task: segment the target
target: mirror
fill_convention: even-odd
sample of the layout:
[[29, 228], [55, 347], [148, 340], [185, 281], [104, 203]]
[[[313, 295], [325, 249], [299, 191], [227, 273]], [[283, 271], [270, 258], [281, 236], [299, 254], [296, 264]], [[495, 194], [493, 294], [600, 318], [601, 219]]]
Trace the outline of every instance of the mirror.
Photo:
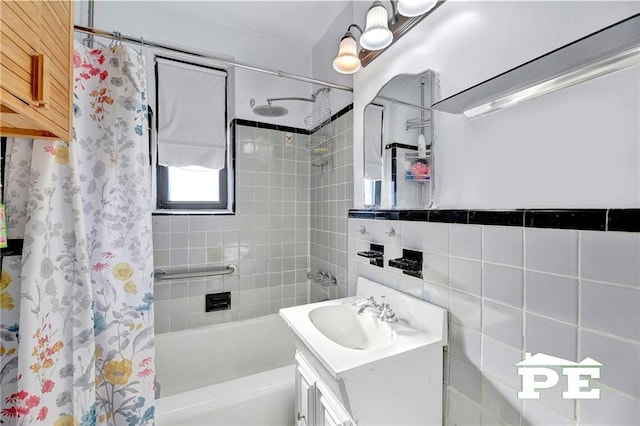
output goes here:
[[430, 208], [433, 202], [433, 127], [431, 106], [434, 98], [435, 77], [431, 70], [416, 75], [404, 74], [396, 76], [381, 89], [373, 101], [364, 108], [364, 207], [375, 209], [411, 209]]

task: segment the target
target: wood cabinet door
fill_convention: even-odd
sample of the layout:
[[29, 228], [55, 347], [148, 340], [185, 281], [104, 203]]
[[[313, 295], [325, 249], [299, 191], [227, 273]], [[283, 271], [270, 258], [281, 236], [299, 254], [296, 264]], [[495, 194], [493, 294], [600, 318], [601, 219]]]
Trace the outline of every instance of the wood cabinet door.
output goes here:
[[2, 25], [0, 30], [1, 36], [1, 62], [2, 87], [10, 94], [14, 96], [24, 103], [30, 105], [36, 105], [33, 96], [33, 82], [38, 77], [33, 74], [32, 58], [42, 52], [40, 37], [41, 14], [42, 4], [29, 1], [1, 1], [0, 6], [0, 18]]
[[67, 141], [71, 140], [72, 122], [72, 107], [73, 1], [42, 0], [38, 1], [22, 1], [2, 0], [0, 4], [0, 52], [0, 73], [1, 135], [60, 139]]

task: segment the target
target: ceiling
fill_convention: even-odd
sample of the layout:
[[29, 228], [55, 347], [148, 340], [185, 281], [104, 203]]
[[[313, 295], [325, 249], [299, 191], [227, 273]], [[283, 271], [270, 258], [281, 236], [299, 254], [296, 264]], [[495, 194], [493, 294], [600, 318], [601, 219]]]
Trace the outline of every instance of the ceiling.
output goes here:
[[216, 1], [172, 1], [162, 2], [162, 6], [181, 13], [238, 28], [304, 47], [311, 48], [320, 40], [334, 20], [352, 0], [335, 0], [257, 1]]

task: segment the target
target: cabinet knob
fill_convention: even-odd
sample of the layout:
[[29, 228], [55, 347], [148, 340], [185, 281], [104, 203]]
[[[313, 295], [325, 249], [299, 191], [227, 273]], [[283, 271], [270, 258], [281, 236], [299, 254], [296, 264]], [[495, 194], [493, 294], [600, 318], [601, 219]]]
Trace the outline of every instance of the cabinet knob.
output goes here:
[[47, 105], [48, 101], [48, 62], [44, 54], [32, 55], [32, 97], [36, 106], [43, 107]]

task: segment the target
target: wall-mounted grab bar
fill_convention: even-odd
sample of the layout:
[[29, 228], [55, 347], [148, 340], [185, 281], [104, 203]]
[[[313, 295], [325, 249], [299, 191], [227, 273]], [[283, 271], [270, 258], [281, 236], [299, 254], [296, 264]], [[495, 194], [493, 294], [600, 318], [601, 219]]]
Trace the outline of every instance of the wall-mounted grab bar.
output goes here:
[[230, 264], [223, 268], [214, 268], [206, 270], [181, 273], [168, 273], [164, 270], [160, 269], [154, 271], [154, 276], [156, 280], [160, 281], [173, 280], [193, 278], [198, 278], [211, 276], [230, 275], [234, 274], [237, 270], [236, 265]]

